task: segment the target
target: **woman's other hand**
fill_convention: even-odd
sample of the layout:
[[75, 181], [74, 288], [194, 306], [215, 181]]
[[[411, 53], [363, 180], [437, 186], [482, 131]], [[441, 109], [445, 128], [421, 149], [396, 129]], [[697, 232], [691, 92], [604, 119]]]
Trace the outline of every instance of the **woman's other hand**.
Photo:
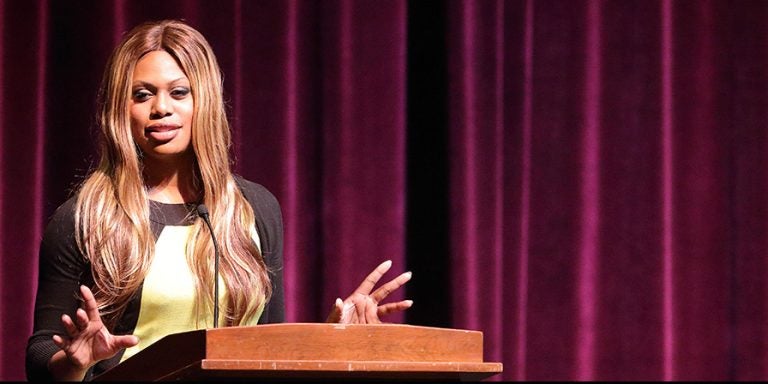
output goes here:
[[382, 263], [372, 272], [366, 278], [354, 292], [344, 300], [337, 299], [326, 321], [330, 323], [355, 324], [374, 324], [381, 323], [380, 318], [391, 313], [402, 311], [411, 307], [413, 303], [410, 299], [381, 305], [380, 303], [390, 294], [406, 283], [411, 279], [411, 272], [405, 272], [374, 291], [372, 290], [381, 278], [392, 267], [392, 262], [389, 260]]
[[49, 365], [54, 376], [61, 380], [82, 379], [88, 369], [100, 361], [110, 358], [123, 349], [134, 346], [139, 342], [137, 337], [132, 335], [118, 336], [111, 334], [103, 323], [100, 316], [97, 303], [90, 289], [83, 285], [80, 289], [83, 300], [82, 306], [77, 311], [74, 319], [66, 314], [62, 315], [62, 322], [66, 330], [67, 336], [53, 335], [53, 341], [61, 350], [54, 355]]

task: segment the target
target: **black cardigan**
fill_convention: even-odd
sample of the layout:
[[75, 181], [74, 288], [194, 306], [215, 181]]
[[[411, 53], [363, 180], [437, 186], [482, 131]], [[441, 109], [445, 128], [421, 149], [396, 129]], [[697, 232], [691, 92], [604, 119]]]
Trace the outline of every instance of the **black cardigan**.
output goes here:
[[[61, 323], [61, 315], [67, 313], [73, 318], [79, 304], [77, 297], [80, 285], [94, 286], [90, 264], [77, 248], [75, 237], [74, 210], [76, 197], [72, 197], [58, 208], [47, 225], [41, 242], [39, 259], [38, 288], [34, 311], [34, 330], [28, 341], [26, 356], [26, 371], [28, 380], [52, 380], [47, 368], [48, 362], [59, 349], [52, 341], [53, 334], [67, 335]], [[280, 206], [274, 195], [261, 185], [236, 177], [237, 183], [253, 210], [256, 218], [256, 228], [260, 241], [262, 255], [269, 271], [273, 289], [273, 293], [258, 322], [262, 324], [284, 322], [283, 261], [283, 227]], [[114, 334], [131, 334], [137, 323], [140, 305], [141, 293], [139, 289], [115, 327]], [[122, 356], [122, 351], [112, 358], [99, 362], [86, 375], [86, 380], [118, 364]], [[151, 223], [156, 239], [164, 227], [154, 219]], [[158, 214], [154, 208], [150, 211], [151, 216]]]

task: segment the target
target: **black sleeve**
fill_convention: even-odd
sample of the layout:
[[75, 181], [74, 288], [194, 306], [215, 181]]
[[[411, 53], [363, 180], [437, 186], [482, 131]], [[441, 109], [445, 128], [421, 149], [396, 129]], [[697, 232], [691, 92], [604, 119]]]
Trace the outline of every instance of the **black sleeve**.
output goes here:
[[75, 198], [72, 198], [59, 207], [47, 225], [40, 245], [37, 294], [34, 309], [34, 320], [33, 333], [29, 339], [26, 352], [26, 369], [27, 377], [30, 381], [43, 380], [51, 380], [47, 365], [51, 358], [59, 349], [52, 341], [53, 334], [66, 334], [60, 319], [66, 313], [73, 317], [79, 305], [79, 286], [84, 272], [90, 270], [90, 266], [77, 248], [75, 240], [74, 221], [74, 210]]
[[235, 179], [252, 208], [256, 218], [256, 228], [260, 239], [262, 256], [269, 272], [273, 290], [271, 299], [267, 304], [258, 322], [259, 324], [284, 322], [285, 317], [283, 283], [283, 226], [281, 208], [275, 196], [264, 187], [236, 176]]

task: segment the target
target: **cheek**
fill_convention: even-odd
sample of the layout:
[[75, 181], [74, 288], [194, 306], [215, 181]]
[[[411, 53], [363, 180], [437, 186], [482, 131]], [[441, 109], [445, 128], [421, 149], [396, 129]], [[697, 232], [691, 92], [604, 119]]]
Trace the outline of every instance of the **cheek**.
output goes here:
[[144, 121], [140, 117], [141, 115], [139, 106], [134, 105], [129, 108], [130, 126], [131, 132], [135, 141], [139, 141], [140, 138], [143, 138], [144, 125]]
[[192, 122], [194, 114], [194, 102], [190, 101], [181, 105], [180, 106], [180, 112], [182, 113], [185, 120], [190, 123]]
[[183, 123], [187, 129], [183, 130], [186, 137], [186, 141], [189, 142], [191, 141], [193, 125], [194, 125], [194, 104], [190, 102], [178, 106], [177, 112], [183, 120]]

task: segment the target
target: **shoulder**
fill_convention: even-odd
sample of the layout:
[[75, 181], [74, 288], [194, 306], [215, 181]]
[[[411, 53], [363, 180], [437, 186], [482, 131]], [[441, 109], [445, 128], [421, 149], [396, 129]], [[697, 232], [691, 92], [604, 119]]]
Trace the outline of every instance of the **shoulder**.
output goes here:
[[266, 188], [260, 184], [248, 180], [241, 177], [242, 176], [235, 175], [234, 177], [235, 181], [245, 197], [254, 210], [263, 213], [280, 214], [280, 206], [276, 197]]
[[70, 275], [79, 275], [86, 262], [77, 246], [76, 239], [76, 231], [74, 217], [76, 207], [77, 197], [76, 196], [69, 199], [57, 208], [50, 218], [46, 226], [40, 246], [40, 262], [47, 266], [55, 268], [59, 273], [64, 273]]
[[71, 238], [74, 239], [75, 229], [74, 216], [77, 197], [75, 196], [69, 199], [56, 209], [50, 218], [46, 226], [44, 234], [43, 241], [58, 242], [67, 240]]
[[256, 228], [262, 241], [265, 246], [264, 252], [278, 251], [282, 249], [283, 233], [283, 226], [281, 209], [277, 198], [265, 187], [257, 183], [245, 179], [235, 174], [234, 179], [240, 189], [254, 212], [256, 223]]

